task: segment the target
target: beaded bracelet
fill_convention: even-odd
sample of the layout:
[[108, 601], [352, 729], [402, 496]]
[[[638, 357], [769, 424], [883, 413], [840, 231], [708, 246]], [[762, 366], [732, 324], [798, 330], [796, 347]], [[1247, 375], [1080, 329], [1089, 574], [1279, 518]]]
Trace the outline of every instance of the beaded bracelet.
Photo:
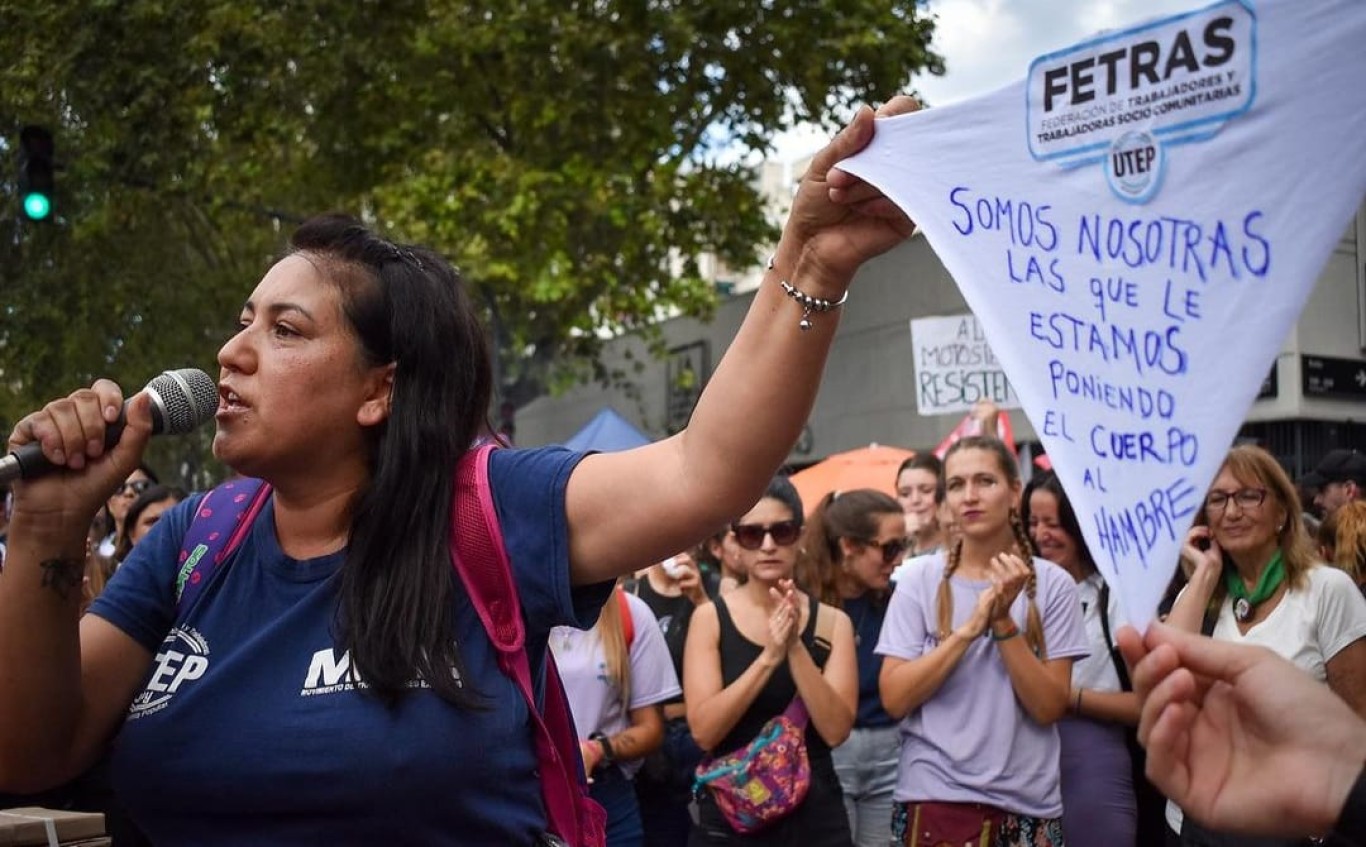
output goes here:
[[1021, 630], [1012, 622], [1010, 630], [1003, 634], [998, 635], [991, 627], [987, 627], [992, 641], [997, 642], [1007, 641], [1019, 635]]
[[[801, 331], [808, 331], [813, 325], [810, 318], [811, 312], [825, 312], [834, 310], [844, 305], [849, 297], [847, 289], [838, 301], [834, 301], [809, 295], [801, 291], [789, 282], [780, 278], [779, 283], [785, 294], [796, 302], [804, 309], [798, 325]], [[773, 270], [775, 266], [775, 256], [770, 256], [767, 263], [767, 270]]]

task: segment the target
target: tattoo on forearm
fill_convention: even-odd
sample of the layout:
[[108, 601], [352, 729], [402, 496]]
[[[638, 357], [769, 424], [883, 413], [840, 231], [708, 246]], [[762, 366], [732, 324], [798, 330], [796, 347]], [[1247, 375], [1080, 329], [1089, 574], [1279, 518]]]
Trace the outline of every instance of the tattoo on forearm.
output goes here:
[[623, 761], [629, 761], [640, 758], [644, 755], [641, 751], [644, 746], [641, 741], [631, 729], [628, 729], [610, 739], [616, 759]]
[[82, 584], [84, 576], [84, 562], [78, 559], [58, 558], [42, 562], [40, 566], [43, 572], [42, 587], [53, 589], [61, 599], [65, 600], [69, 598], [73, 590], [79, 590]]

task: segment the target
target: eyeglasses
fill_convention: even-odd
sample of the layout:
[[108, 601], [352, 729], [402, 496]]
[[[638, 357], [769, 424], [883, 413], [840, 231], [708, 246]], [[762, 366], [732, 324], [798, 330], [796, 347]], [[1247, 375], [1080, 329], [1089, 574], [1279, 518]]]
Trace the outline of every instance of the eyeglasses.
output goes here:
[[1261, 506], [1265, 499], [1268, 492], [1265, 488], [1248, 487], [1231, 492], [1225, 491], [1212, 491], [1206, 496], [1205, 508], [1208, 514], [1221, 514], [1225, 511], [1230, 500], [1236, 502], [1240, 509], [1246, 511], [1253, 510]]
[[116, 493], [118, 495], [131, 494], [135, 496], [139, 495], [148, 489], [153, 483], [147, 479], [137, 479], [139, 480], [127, 481], [120, 485]]
[[763, 544], [765, 535], [771, 535], [777, 546], [790, 546], [798, 540], [801, 532], [801, 525], [795, 520], [787, 520], [768, 524], [732, 524], [731, 530], [740, 546], [747, 550], [759, 550]]
[[872, 539], [862, 541], [866, 546], [880, 550], [883, 564], [890, 565], [899, 562], [907, 549], [907, 542], [903, 539], [895, 539], [879, 544]]

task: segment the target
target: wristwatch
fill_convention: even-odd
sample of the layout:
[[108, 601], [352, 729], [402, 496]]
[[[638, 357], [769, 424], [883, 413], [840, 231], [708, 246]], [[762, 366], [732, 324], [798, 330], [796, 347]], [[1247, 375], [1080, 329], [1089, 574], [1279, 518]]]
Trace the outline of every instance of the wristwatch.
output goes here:
[[603, 754], [600, 763], [605, 764], [616, 764], [616, 756], [608, 736], [602, 732], [595, 732], [589, 735], [589, 740], [598, 743], [603, 750]]

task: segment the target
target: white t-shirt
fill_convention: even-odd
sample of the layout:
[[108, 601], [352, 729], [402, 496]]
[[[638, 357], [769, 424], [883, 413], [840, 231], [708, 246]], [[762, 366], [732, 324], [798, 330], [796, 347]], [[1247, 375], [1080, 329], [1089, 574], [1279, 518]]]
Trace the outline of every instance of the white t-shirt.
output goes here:
[[[1072, 683], [1075, 688], [1084, 688], [1098, 691], [1117, 692], [1122, 688], [1105, 636], [1101, 618], [1100, 594], [1105, 582], [1098, 572], [1075, 584], [1081, 605], [1083, 626], [1091, 652], [1086, 656], [1076, 660], [1072, 668]], [[1108, 599], [1108, 617], [1111, 639], [1118, 628], [1126, 623], [1119, 601], [1118, 592], [1111, 590]]]
[[[656, 617], [644, 601], [632, 594], [625, 594], [634, 628], [630, 651], [631, 696], [628, 708], [623, 709], [620, 688], [607, 677], [605, 656], [597, 630], [580, 630], [567, 627], [556, 627], [551, 630], [550, 644], [571, 708], [578, 737], [582, 740], [597, 732], [611, 736], [629, 728], [629, 710], [664, 702], [679, 696], [681, 690], [666, 643]], [[642, 764], [639, 759], [618, 764], [628, 778], [633, 777]], [[608, 603], [618, 602], [614, 596]]]
[[[1300, 667], [1320, 682], [1327, 681], [1326, 662], [1357, 640], [1366, 636], [1366, 600], [1350, 576], [1334, 567], [1319, 565], [1308, 570], [1306, 589], [1287, 591], [1266, 619], [1256, 624], [1245, 635], [1239, 632], [1232, 609], [1233, 599], [1226, 596], [1220, 609], [1213, 633], [1213, 638], [1233, 643], [1266, 647]], [[1183, 819], [1182, 811], [1176, 804], [1168, 802], [1166, 815], [1168, 824], [1179, 834]]]
[[1244, 635], [1239, 632], [1232, 609], [1232, 599], [1225, 597], [1213, 633], [1214, 638], [1240, 644], [1264, 646], [1285, 657], [1320, 681], [1326, 681], [1326, 662], [1359, 638], [1366, 637], [1366, 600], [1348, 574], [1336, 568], [1320, 564], [1307, 573], [1308, 585], [1305, 591], [1288, 591], [1267, 618], [1254, 626]]

